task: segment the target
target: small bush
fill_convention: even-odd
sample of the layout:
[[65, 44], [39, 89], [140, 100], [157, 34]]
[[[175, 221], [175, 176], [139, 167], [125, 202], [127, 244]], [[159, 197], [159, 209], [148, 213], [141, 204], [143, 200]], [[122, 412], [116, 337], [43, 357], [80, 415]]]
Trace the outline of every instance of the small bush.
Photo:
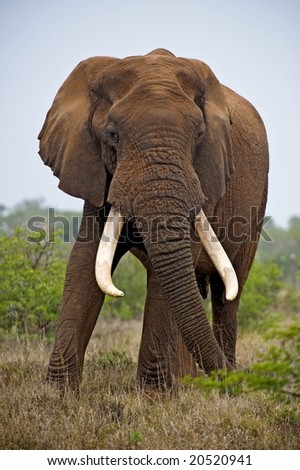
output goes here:
[[130, 443], [130, 448], [138, 449], [140, 444], [142, 444], [144, 439], [142, 434], [137, 430], [132, 430], [130, 433], [129, 439]]
[[103, 368], [114, 367], [125, 367], [133, 365], [133, 361], [125, 352], [112, 349], [107, 351], [103, 351], [99, 354], [99, 358], [95, 361], [97, 365], [103, 367]]
[[278, 294], [283, 285], [281, 278], [281, 272], [278, 266], [271, 262], [264, 264], [254, 262], [247, 281], [244, 287], [240, 303], [239, 312], [239, 327], [248, 331], [258, 331], [264, 329], [268, 326], [272, 325], [273, 321], [277, 318], [275, 314], [277, 304]]
[[137, 317], [143, 312], [145, 299], [146, 287], [146, 272], [139, 260], [130, 253], [128, 253], [120, 262], [114, 275], [114, 283], [125, 293], [124, 297], [116, 299], [106, 296], [103, 312], [104, 316], [109, 317], [119, 318], [123, 320], [129, 320]]
[[300, 402], [300, 328], [299, 324], [293, 324], [287, 327], [274, 329], [266, 335], [266, 339], [271, 339], [277, 341], [267, 352], [261, 355], [260, 360], [254, 363], [249, 370], [234, 371], [229, 373], [222, 371], [217, 371], [208, 377], [202, 376], [195, 379], [188, 377], [183, 380], [186, 385], [191, 384], [206, 390], [217, 390], [222, 393], [228, 393], [232, 395], [251, 392], [264, 391], [268, 392], [270, 397], [276, 400], [281, 401], [289, 402], [295, 405], [295, 415], [300, 418], [299, 404]]
[[52, 332], [57, 322], [60, 301], [63, 285], [66, 262], [55, 254], [59, 240], [57, 239], [55, 244], [46, 242], [36, 243], [27, 243], [26, 238], [26, 230], [17, 229], [13, 236], [1, 235], [0, 252], [0, 330], [19, 335], [32, 335]]

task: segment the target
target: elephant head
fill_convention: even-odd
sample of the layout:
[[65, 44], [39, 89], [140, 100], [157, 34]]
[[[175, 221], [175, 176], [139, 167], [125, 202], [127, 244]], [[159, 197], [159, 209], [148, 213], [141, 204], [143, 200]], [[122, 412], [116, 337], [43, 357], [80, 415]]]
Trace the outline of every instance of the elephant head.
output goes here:
[[236, 278], [230, 262], [220, 244], [211, 242], [213, 232], [204, 215], [204, 210], [209, 216], [225, 192], [226, 185], [234, 170], [230, 133], [230, 119], [225, 97], [218, 81], [207, 65], [200, 61], [177, 58], [167, 51], [159, 49], [147, 55], [121, 59], [96, 57], [80, 62], [59, 90], [40, 134], [40, 154], [45, 164], [49, 165], [60, 180], [59, 187], [71, 195], [83, 198], [99, 208], [108, 203], [112, 205], [111, 224], [107, 223], [99, 247], [96, 263], [96, 278], [102, 290], [113, 295], [123, 295], [112, 283], [110, 275], [111, 264], [121, 227], [120, 219], [134, 220], [143, 238], [144, 246], [184, 342], [199, 364], [207, 371], [226, 366], [226, 361], [201, 308], [201, 300], [196, 280], [191, 245], [191, 231], [195, 225], [205, 248], [225, 282], [227, 299], [234, 299], [238, 289]]

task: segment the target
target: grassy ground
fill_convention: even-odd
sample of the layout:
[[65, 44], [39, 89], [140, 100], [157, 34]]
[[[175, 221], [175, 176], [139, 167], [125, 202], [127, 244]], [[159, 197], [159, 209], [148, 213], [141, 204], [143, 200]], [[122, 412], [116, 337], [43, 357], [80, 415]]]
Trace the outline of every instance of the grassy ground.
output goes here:
[[[214, 392], [208, 395], [199, 389], [185, 388], [180, 384], [176, 385], [171, 396], [163, 397], [156, 394], [151, 396], [141, 395], [136, 388], [135, 374], [141, 327], [139, 322], [102, 321], [96, 330], [88, 349], [80, 398], [76, 399], [71, 394], [62, 399], [54, 388], [43, 384], [50, 348], [46, 343], [7, 341], [2, 346], [1, 360], [2, 366], [4, 415], [0, 421], [4, 423], [2, 448], [13, 449], [300, 449], [300, 425], [289, 411], [289, 405], [270, 400], [269, 396], [262, 392], [231, 397]], [[253, 362], [258, 351], [266, 349], [266, 345], [260, 336], [247, 334], [239, 339], [238, 358], [239, 364], [244, 367]]]

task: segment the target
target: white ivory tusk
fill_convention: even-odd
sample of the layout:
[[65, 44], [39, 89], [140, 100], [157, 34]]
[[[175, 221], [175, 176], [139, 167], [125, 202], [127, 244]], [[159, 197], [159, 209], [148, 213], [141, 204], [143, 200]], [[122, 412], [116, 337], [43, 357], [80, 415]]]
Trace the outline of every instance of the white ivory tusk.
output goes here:
[[95, 265], [95, 274], [97, 282], [100, 288], [104, 293], [114, 297], [120, 297], [125, 294], [114, 286], [111, 276], [112, 265], [115, 252], [121, 231], [124, 224], [125, 220], [117, 209], [112, 206], [103, 231], [97, 253]]
[[195, 219], [195, 228], [197, 233], [200, 238], [207, 253], [220, 275], [224, 283], [226, 292], [226, 300], [234, 300], [237, 296], [239, 287], [237, 277], [234, 269], [227, 255], [207, 219], [203, 210], [202, 209]]

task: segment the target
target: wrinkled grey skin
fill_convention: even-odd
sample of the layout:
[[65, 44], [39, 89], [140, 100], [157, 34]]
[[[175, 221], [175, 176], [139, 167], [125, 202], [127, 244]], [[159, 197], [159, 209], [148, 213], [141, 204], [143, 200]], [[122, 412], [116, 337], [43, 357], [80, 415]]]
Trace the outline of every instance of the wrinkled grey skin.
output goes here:
[[[127, 221], [123, 234], [128, 238], [118, 245], [113, 268], [128, 249], [141, 260], [147, 270], [147, 295], [138, 367], [139, 384], [158, 388], [171, 386], [173, 377], [196, 373], [196, 364], [206, 372], [216, 369], [234, 367], [238, 308], [240, 296], [254, 257], [266, 205], [268, 173], [268, 147], [264, 126], [257, 112], [249, 102], [220, 83], [206, 64], [197, 60], [177, 58], [161, 48], [147, 55], [122, 59], [96, 57], [80, 62], [59, 90], [39, 136], [41, 157], [59, 179], [60, 189], [85, 200], [81, 229], [68, 262], [59, 326], [49, 366], [47, 379], [77, 390], [81, 379], [85, 351], [105, 297], [95, 281], [94, 264], [99, 241], [111, 203], [119, 208]], [[230, 302], [225, 299], [223, 282], [194, 233], [193, 219], [202, 207], [236, 270], [239, 283], [238, 297]], [[214, 316], [212, 329], [206, 317], [202, 301], [210, 288]]]

